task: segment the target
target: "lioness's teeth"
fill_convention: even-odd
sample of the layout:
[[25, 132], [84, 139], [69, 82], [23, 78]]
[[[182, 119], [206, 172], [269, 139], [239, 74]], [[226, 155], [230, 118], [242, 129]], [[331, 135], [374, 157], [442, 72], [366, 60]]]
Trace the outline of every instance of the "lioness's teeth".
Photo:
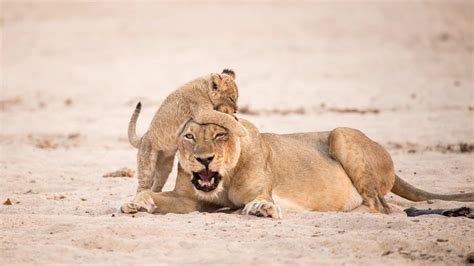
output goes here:
[[199, 179], [198, 180], [199, 185], [203, 186], [202, 185], [202, 181], [203, 180]]
[[214, 177], [213, 177], [210, 182], [211, 185], [213, 185], [215, 180], [214, 181]]

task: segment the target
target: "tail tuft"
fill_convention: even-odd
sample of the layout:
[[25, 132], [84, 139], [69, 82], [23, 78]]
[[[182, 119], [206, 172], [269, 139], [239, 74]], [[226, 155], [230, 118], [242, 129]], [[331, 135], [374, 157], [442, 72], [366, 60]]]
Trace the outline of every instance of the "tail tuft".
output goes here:
[[141, 102], [138, 102], [135, 109], [136, 111], [140, 111], [142, 107], [142, 106]]

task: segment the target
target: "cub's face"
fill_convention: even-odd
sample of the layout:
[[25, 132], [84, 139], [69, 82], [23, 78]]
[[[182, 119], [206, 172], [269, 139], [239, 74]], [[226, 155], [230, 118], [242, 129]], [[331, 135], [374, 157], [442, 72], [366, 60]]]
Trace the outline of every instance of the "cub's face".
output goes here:
[[238, 108], [238, 90], [237, 86], [235, 82], [235, 73], [231, 70], [226, 69], [220, 74], [211, 74], [210, 78], [209, 87], [209, 96], [213, 104], [215, 110], [226, 113], [232, 115], [237, 112]]
[[205, 197], [211, 197], [217, 194], [223, 188], [223, 184], [227, 179], [230, 173], [237, 163], [240, 155], [240, 142], [238, 137], [233, 135], [224, 128], [213, 124], [200, 125], [191, 120], [185, 126], [178, 139], [178, 151], [179, 162], [184, 171], [190, 174], [190, 181], [193, 185], [198, 196]]

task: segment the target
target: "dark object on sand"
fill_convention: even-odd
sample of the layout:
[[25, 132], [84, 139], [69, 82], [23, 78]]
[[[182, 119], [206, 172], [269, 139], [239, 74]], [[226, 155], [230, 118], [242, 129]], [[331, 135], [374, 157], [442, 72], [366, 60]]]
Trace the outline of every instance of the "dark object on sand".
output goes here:
[[474, 252], [470, 252], [467, 256], [466, 259], [468, 263], [474, 263]]
[[457, 217], [461, 216], [463, 217], [467, 217], [471, 219], [474, 219], [474, 210], [468, 207], [464, 207], [449, 209], [419, 209], [412, 207], [409, 208], [404, 210], [406, 213], [408, 217], [413, 217], [423, 215], [435, 214], [442, 215], [450, 217]]

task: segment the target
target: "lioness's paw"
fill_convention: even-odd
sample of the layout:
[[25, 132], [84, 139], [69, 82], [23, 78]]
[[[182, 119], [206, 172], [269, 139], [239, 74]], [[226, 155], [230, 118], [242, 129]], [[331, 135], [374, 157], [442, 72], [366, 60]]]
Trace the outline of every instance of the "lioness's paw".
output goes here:
[[246, 215], [253, 215], [261, 217], [271, 217], [277, 219], [281, 219], [282, 217], [282, 213], [281, 209], [278, 205], [271, 202], [262, 200], [257, 200], [257, 199], [245, 205], [244, 209], [243, 209], [242, 213]]
[[120, 212], [125, 213], [132, 214], [138, 212], [138, 206], [136, 205], [132, 202], [128, 203], [124, 203], [119, 209]]
[[156, 209], [157, 208], [151, 195], [151, 190], [145, 190], [136, 195], [136, 196], [132, 202], [123, 204], [120, 209], [121, 212], [126, 213], [135, 213], [139, 211], [145, 211], [151, 213], [153, 213]]

